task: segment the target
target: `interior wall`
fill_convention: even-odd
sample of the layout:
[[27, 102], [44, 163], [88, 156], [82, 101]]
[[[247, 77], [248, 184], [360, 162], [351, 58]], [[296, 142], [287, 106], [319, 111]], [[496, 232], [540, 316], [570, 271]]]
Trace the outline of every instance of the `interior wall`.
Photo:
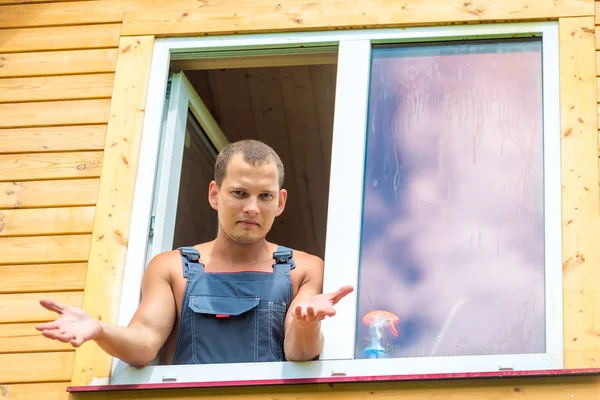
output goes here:
[[188, 78], [231, 143], [241, 139], [257, 139], [269, 144], [280, 156], [285, 166], [285, 180], [284, 187], [289, 193], [285, 212], [276, 220], [268, 237], [270, 241], [324, 257], [332, 136], [336, 72], [338, 67], [334, 64], [320, 65], [185, 71]]

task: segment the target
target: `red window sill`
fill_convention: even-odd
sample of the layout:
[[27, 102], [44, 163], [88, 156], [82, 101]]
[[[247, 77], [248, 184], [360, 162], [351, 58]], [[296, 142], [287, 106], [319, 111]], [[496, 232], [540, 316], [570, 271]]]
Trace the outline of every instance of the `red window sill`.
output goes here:
[[304, 379], [243, 380], [237, 381], [201, 382], [183, 382], [111, 385], [81, 386], [69, 386], [66, 391], [71, 392], [125, 391], [138, 390], [192, 388], [273, 385], [306, 384], [329, 383], [370, 382], [397, 381], [439, 380], [458, 379], [495, 378], [528, 377], [577, 376], [582, 375], [600, 375], [600, 368], [588, 368], [586, 369], [567, 369], [524, 371], [507, 371], [464, 373], [436, 374], [397, 375], [377, 376], [346, 377], [342, 376], [324, 378]]

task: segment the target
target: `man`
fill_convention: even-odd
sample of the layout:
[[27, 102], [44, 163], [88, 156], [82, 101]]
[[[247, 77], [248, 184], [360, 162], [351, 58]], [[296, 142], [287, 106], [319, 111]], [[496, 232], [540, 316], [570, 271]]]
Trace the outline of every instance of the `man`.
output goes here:
[[165, 252], [154, 257], [147, 266], [142, 282], [142, 300], [128, 327], [118, 327], [100, 322], [78, 309], [57, 304], [49, 300], [40, 300], [42, 306], [59, 314], [60, 319], [36, 326], [44, 336], [78, 347], [88, 340], [93, 340], [107, 353], [133, 366], [142, 367], [151, 362], [162, 348], [163, 363], [172, 364], [312, 360], [320, 354], [324, 343], [319, 324], [325, 317], [335, 315], [334, 305], [354, 289], [350, 285], [330, 294], [322, 294], [323, 261], [319, 258], [300, 251], [295, 251], [267, 242], [265, 238], [275, 219], [285, 208], [287, 193], [283, 188], [284, 168], [278, 155], [269, 146], [257, 141], [247, 140], [230, 144], [218, 155], [215, 167], [215, 180], [210, 183], [208, 201], [218, 213], [219, 228], [216, 240], [191, 247]]

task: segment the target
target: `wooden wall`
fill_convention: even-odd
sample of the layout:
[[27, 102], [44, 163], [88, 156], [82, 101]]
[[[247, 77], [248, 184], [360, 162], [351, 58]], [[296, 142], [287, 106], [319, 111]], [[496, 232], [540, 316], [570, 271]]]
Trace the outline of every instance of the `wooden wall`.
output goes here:
[[[423, 25], [471, 22], [561, 19], [561, 121], [563, 168], [563, 270], [565, 278], [565, 356], [568, 367], [596, 367], [600, 365], [600, 320], [597, 240], [599, 233], [596, 67], [593, 54], [594, 8], [593, 0], [526, 0], [466, 2], [462, 0], [352, 1], [348, 0], [292, 1], [263, 0], [255, 2], [231, 1], [95, 0], [62, 2], [49, 0], [0, 0], [0, 398], [15, 400], [45, 399], [66, 400], [66, 384], [104, 383], [111, 363], [94, 344], [84, 345], [75, 356], [70, 348], [39, 338], [32, 325], [53, 317], [36, 306], [39, 298], [46, 296], [67, 304], [81, 305], [94, 316], [110, 322], [115, 320], [129, 232], [129, 222], [153, 37], [271, 31]], [[149, 398], [241, 397], [245, 399], [346, 398], [414, 399], [433, 398], [597, 399], [600, 385], [597, 377], [550, 378], [349, 385], [321, 385], [223, 390], [199, 390], [71, 395], [72, 399], [99, 398]]]
[[[74, 350], [69, 346], [43, 339], [34, 329], [35, 323], [51, 320], [55, 316], [39, 307], [38, 299], [48, 297], [76, 306], [81, 306], [96, 206], [114, 76], [121, 30], [121, 13], [106, 15], [89, 15], [83, 20], [68, 20], [64, 16], [43, 14], [48, 4], [30, 5], [6, 5], [15, 2], [2, 0], [0, 4], [0, 384], [0, 399], [66, 399], [64, 391], [73, 374]], [[54, 9], [67, 9], [70, 3], [52, 3]]]

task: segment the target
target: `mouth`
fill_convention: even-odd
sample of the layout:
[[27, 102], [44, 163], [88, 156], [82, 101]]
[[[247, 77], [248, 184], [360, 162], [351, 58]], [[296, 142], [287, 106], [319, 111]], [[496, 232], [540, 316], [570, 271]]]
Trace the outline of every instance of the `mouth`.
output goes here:
[[259, 225], [256, 221], [248, 220], [243, 220], [241, 221], [236, 222], [244, 226], [248, 226], [250, 227], [254, 226], [258, 227]]

